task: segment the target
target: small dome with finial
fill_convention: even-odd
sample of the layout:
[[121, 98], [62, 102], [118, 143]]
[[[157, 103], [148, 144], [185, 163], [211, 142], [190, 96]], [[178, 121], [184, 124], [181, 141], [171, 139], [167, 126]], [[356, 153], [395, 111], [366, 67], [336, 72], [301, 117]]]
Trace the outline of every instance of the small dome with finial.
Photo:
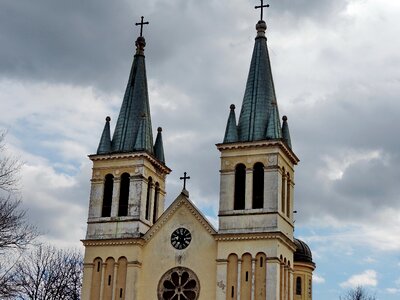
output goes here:
[[288, 119], [286, 115], [282, 117], [282, 119], [285, 123]]
[[160, 132], [162, 132], [162, 127], [158, 127], [157, 131]]
[[231, 110], [235, 110], [235, 108], [236, 108], [234, 104], [231, 104], [230, 107]]
[[312, 253], [308, 245], [304, 242], [298, 239], [294, 238], [294, 242], [296, 246], [296, 250], [294, 254], [294, 261], [297, 262], [304, 262], [313, 263], [312, 257]]
[[107, 121], [105, 122], [110, 122], [111, 120], [111, 119], [108, 115], [105, 120]]

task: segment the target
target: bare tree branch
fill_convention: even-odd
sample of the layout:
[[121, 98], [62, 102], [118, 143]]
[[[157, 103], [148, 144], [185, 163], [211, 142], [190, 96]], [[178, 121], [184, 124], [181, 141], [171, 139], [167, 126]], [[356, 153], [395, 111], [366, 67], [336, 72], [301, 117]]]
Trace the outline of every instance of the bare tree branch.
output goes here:
[[343, 297], [340, 297], [340, 300], [376, 300], [376, 297], [369, 294], [365, 288], [361, 286], [359, 286], [355, 288], [348, 291], [347, 292]]
[[4, 252], [9, 249], [23, 249], [31, 243], [38, 235], [36, 228], [28, 223], [25, 215], [25, 211], [20, 209], [21, 204], [20, 200], [14, 200], [9, 195], [6, 199], [0, 198], [0, 255], [5, 253]]
[[29, 256], [17, 265], [12, 277], [13, 283], [17, 291], [18, 299], [46, 300], [50, 299], [69, 300], [76, 300], [80, 299], [80, 292], [82, 281], [82, 263], [83, 259], [81, 254], [77, 251], [69, 250], [62, 250], [49, 246], [40, 246], [29, 254]]
[[4, 191], [9, 192], [15, 191], [18, 189], [19, 177], [19, 172], [23, 164], [19, 159], [11, 155], [7, 154], [5, 145], [4, 140], [6, 134], [3, 130], [0, 134], [0, 189]]

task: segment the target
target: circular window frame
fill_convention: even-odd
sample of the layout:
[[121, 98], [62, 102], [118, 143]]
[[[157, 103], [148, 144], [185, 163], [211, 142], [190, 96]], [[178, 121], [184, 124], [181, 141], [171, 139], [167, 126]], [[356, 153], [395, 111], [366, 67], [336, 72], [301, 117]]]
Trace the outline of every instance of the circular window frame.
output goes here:
[[[157, 294], [158, 296], [158, 300], [170, 300], [174, 299], [179, 300], [198, 300], [200, 293], [200, 282], [196, 274], [191, 270], [187, 268], [183, 267], [176, 267], [167, 271], [161, 278], [158, 284], [158, 290]], [[193, 288], [186, 289], [183, 287], [193, 280], [196, 282], [196, 286]], [[173, 285], [175, 289], [175, 293], [168, 298], [164, 296], [165, 292], [169, 291], [173, 291]], [[195, 292], [195, 296], [191, 298], [186, 295], [185, 291]], [[176, 274], [179, 278], [179, 286], [174, 283], [172, 276], [174, 276], [176, 282]], [[181, 282], [182, 276], [187, 276], [183, 274], [185, 273], [189, 274], [187, 278], [186, 278], [184, 283]], [[168, 289], [164, 286], [167, 281], [171, 287]]]

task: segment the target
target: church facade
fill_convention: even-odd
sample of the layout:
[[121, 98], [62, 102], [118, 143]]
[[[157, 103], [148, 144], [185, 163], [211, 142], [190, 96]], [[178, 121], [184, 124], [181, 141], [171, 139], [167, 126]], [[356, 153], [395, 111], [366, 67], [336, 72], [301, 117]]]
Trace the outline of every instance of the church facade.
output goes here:
[[96, 154], [90, 155], [93, 165], [86, 237], [83, 241], [85, 248], [82, 300], [93, 300], [165, 300], [312, 300], [312, 273], [315, 268], [309, 246], [293, 237], [294, 169], [299, 161], [292, 148], [287, 118], [280, 120], [267, 45], [266, 23], [261, 19], [256, 26], [257, 33], [241, 110], [237, 122], [234, 104], [231, 106], [223, 142], [216, 145], [221, 154], [220, 175], [219, 228], [215, 229], [192, 202], [185, 188], [169, 207], [164, 206], [166, 176], [171, 172], [165, 161], [161, 127], [159, 129], [154, 143], [147, 84], [144, 50], [147, 43], [141, 34], [136, 43], [136, 50], [124, 98], [112, 138], [108, 116]]

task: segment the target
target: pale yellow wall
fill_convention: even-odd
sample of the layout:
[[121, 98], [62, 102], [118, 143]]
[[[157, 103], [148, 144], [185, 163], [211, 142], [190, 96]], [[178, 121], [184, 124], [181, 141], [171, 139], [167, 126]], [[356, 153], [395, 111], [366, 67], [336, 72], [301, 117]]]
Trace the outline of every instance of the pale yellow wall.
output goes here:
[[[215, 298], [216, 278], [216, 254], [217, 250], [214, 238], [195, 217], [186, 205], [182, 205], [167, 222], [163, 224], [159, 231], [154, 234], [151, 239], [146, 245], [143, 252], [142, 261], [141, 277], [138, 288], [140, 300], [157, 299], [157, 286], [162, 275], [170, 269], [178, 266], [182, 266], [191, 269], [197, 276], [200, 282], [201, 290], [199, 300], [209, 300]], [[173, 248], [170, 242], [170, 238], [173, 231], [179, 227], [183, 227], [189, 230], [192, 235], [192, 241], [186, 249], [182, 250], [177, 250]]]
[[[293, 293], [293, 299], [296, 300], [312, 300], [312, 281], [313, 271], [315, 268], [314, 264], [297, 262], [294, 264], [293, 285], [294, 286]], [[297, 277], [300, 277], [302, 282], [302, 294], [300, 295], [296, 295], [296, 283]]]

